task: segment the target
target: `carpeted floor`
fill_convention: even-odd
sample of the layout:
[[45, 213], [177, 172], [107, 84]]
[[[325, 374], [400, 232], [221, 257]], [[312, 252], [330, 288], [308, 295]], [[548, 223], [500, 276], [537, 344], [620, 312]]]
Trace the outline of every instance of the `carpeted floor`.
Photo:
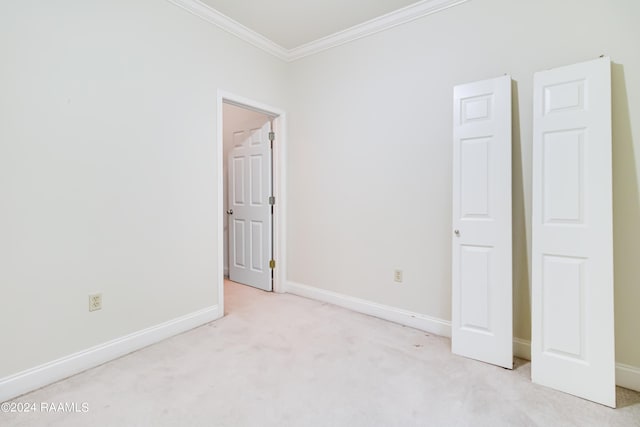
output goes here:
[[87, 405], [88, 413], [0, 413], [0, 426], [118, 426], [324, 426], [365, 427], [386, 426], [640, 426], [640, 393], [618, 388], [618, 409], [612, 409], [530, 383], [529, 362], [518, 360], [514, 372], [452, 355], [449, 340], [330, 305], [286, 294], [277, 295], [226, 282], [226, 316], [219, 320], [16, 399], [20, 402], [73, 402]]

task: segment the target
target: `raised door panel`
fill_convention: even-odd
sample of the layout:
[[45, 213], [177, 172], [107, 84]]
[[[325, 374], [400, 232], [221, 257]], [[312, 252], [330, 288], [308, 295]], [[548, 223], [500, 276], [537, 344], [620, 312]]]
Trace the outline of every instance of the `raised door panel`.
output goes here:
[[460, 144], [460, 201], [461, 207], [460, 214], [462, 219], [480, 218], [485, 219], [490, 218], [490, 172], [491, 168], [490, 161], [490, 151], [491, 137], [481, 137], [479, 138], [473, 138], [461, 139]]
[[544, 332], [542, 346], [543, 351], [549, 355], [584, 361], [584, 343], [587, 333], [585, 321], [586, 306], [585, 279], [585, 268], [586, 260], [582, 258], [551, 256], [543, 256], [542, 306], [542, 322]]
[[251, 269], [256, 272], [263, 272], [265, 269], [265, 261], [262, 250], [263, 249], [264, 231], [265, 224], [261, 221], [255, 221], [251, 221], [251, 245], [250, 249], [251, 257]]
[[245, 235], [246, 221], [241, 219], [233, 219], [233, 234], [234, 250], [232, 251], [233, 257], [232, 261], [234, 266], [240, 268], [246, 268], [246, 260], [245, 253], [246, 255]]
[[491, 303], [491, 257], [492, 247], [461, 246], [460, 263], [461, 277], [460, 281], [461, 327], [468, 331], [486, 334], [492, 334]]
[[544, 218], [546, 224], [582, 224], [584, 220], [584, 198], [585, 184], [584, 145], [586, 134], [585, 129], [572, 129], [570, 130], [545, 133], [543, 137], [542, 162], [544, 186], [543, 190]]

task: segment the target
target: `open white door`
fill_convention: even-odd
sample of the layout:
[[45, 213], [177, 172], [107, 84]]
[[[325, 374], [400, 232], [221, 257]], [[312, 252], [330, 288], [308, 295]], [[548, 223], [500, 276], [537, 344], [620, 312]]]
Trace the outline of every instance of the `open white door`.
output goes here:
[[272, 291], [272, 271], [270, 267], [272, 256], [272, 207], [269, 202], [272, 187], [271, 182], [272, 173], [271, 148], [269, 137], [271, 122], [261, 123], [233, 132], [234, 145], [228, 157], [229, 186], [228, 190], [229, 246], [229, 276], [230, 280], [259, 288], [268, 291]]
[[533, 202], [532, 230], [532, 380], [538, 383], [615, 408], [615, 380], [613, 282], [611, 113], [611, 69], [609, 57], [537, 73], [534, 78]]
[[453, 202], [452, 283], [452, 351], [457, 354], [511, 369], [513, 365], [512, 308], [512, 241], [511, 144], [511, 77], [503, 77], [456, 86], [454, 92]]

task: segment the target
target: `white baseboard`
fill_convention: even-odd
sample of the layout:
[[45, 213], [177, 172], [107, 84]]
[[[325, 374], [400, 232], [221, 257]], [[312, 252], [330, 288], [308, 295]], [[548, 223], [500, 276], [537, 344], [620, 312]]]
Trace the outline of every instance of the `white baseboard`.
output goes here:
[[616, 384], [622, 387], [637, 391], [640, 391], [640, 368], [635, 366], [628, 365], [620, 363], [616, 363]]
[[522, 359], [531, 360], [531, 345], [530, 341], [515, 337], [514, 338], [513, 349], [513, 353], [515, 357], [522, 358]]
[[0, 402], [3, 402], [76, 374], [178, 334], [223, 317], [218, 304], [133, 333], [87, 349], [1, 379], [0, 380]]
[[[616, 385], [633, 390], [640, 391], [640, 368], [633, 366], [620, 363], [616, 363]], [[530, 341], [518, 338], [514, 338], [514, 355], [527, 360], [531, 360], [531, 345]]]
[[296, 283], [288, 281], [286, 284], [285, 292], [291, 293], [300, 296], [329, 303], [355, 311], [407, 326], [415, 328], [438, 335], [451, 337], [451, 322], [421, 314], [345, 295], [322, 289]]

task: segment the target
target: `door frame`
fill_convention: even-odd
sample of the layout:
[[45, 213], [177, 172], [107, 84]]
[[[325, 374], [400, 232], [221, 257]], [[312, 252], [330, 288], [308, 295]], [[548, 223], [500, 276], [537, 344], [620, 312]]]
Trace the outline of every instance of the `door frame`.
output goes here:
[[273, 292], [280, 293], [285, 292], [286, 269], [286, 224], [285, 220], [286, 208], [286, 135], [286, 111], [258, 101], [218, 89], [217, 94], [217, 136], [216, 140], [217, 166], [217, 227], [218, 269], [217, 278], [218, 304], [223, 315], [224, 313], [224, 224], [226, 216], [223, 210], [224, 179], [223, 174], [225, 158], [223, 160], [223, 104], [227, 103], [239, 107], [259, 112], [273, 117], [273, 129], [276, 135], [272, 153], [273, 163], [272, 174], [275, 202], [273, 216], [273, 257], [276, 261], [273, 277]]

